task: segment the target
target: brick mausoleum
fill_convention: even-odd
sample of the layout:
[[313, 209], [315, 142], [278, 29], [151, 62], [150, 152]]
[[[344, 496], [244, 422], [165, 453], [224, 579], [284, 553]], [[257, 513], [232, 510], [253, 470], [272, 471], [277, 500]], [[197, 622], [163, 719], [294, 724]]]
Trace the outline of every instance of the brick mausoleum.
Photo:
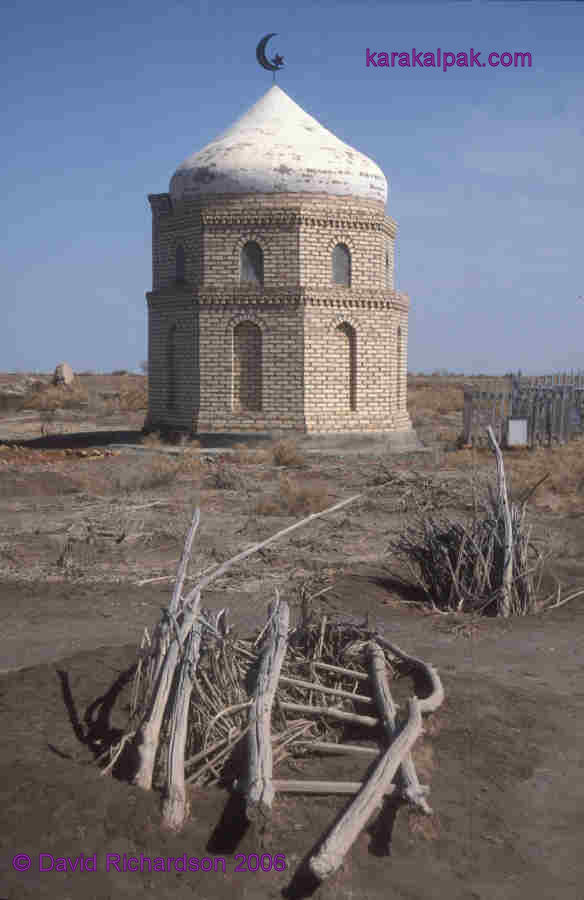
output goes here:
[[396, 224], [385, 212], [387, 181], [375, 163], [334, 136], [274, 84], [231, 128], [182, 163], [172, 178], [169, 193], [149, 195], [153, 220], [153, 290], [147, 293], [149, 326], [149, 413], [146, 427], [202, 433], [271, 432], [291, 428], [305, 433], [384, 432], [407, 439], [413, 433], [406, 407], [406, 388], [409, 297], [394, 290], [393, 267]]

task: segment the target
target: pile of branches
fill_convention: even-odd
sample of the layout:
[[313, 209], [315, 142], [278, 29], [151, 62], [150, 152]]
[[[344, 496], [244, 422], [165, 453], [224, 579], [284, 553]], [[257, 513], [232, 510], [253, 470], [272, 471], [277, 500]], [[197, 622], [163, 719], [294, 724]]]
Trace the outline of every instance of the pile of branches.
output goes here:
[[411, 469], [407, 471], [394, 470], [381, 459], [377, 470], [368, 482], [368, 496], [379, 496], [391, 498], [391, 511], [406, 513], [426, 514], [441, 508], [445, 505], [467, 505], [467, 498], [464, 485], [447, 477], [442, 473], [424, 473]]
[[[366, 623], [360, 625], [319, 615], [305, 605], [300, 623], [289, 631], [286, 656], [283, 661], [273, 706], [271, 725], [274, 770], [288, 757], [303, 757], [315, 751], [334, 752], [334, 746], [342, 743], [349, 727], [352, 737], [371, 742], [376, 722], [373, 700], [368, 695], [367, 647], [372, 635]], [[224, 786], [230, 788], [240, 773], [244, 741], [249, 729], [250, 693], [256, 674], [267, 626], [254, 638], [241, 639], [227, 623], [228, 609], [215, 614], [202, 608], [199, 619], [202, 624], [200, 650], [190, 698], [185, 751], [185, 782], [198, 787]], [[151, 681], [146, 668], [139, 663], [134, 680], [131, 717], [136, 723], [145, 712]], [[387, 671], [395, 678], [408, 671], [390, 651], [384, 650]], [[158, 755], [153, 782], [161, 787], [166, 780], [167, 752]], [[161, 730], [161, 747], [168, 748], [170, 737], [168, 714]], [[142, 660], [151, 660], [147, 631], [143, 641]]]
[[508, 500], [502, 455], [490, 427], [487, 433], [497, 460], [497, 479], [490, 482], [470, 521], [464, 524], [445, 517], [422, 517], [390, 545], [389, 549], [406, 564], [415, 581], [436, 611], [475, 613], [509, 616], [530, 614], [542, 606], [539, 596], [544, 564], [549, 554], [531, 539], [531, 531], [526, 522], [526, 503], [513, 503]]

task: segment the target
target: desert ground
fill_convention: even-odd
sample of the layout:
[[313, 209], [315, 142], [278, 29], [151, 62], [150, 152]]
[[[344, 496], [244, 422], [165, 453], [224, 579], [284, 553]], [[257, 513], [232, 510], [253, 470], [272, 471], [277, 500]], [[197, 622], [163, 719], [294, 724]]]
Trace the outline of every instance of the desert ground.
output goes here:
[[[582, 899], [584, 879], [583, 662], [584, 596], [555, 609], [513, 619], [434, 612], [388, 545], [419, 515], [469, 516], [476, 479], [495, 470], [492, 452], [457, 448], [462, 421], [462, 378], [409, 377], [408, 406], [424, 450], [389, 454], [382, 442], [347, 441], [326, 446], [303, 440], [199, 437], [197, 446], [142, 435], [147, 381], [139, 375], [77, 375], [74, 388], [46, 388], [49, 376], [0, 375], [0, 567], [2, 618], [0, 669], [3, 739], [0, 746], [2, 804], [0, 897], [99, 900], [146, 897], [253, 898], [314, 897], [318, 900], [376, 900], [380, 898], [473, 900]], [[337, 512], [315, 520], [245, 561], [204, 593], [205, 607], [228, 607], [231, 620], [243, 635], [264, 624], [267, 605], [277, 588], [298, 616], [301, 596], [318, 594], [316, 610], [371, 623], [403, 648], [438, 667], [446, 693], [446, 703], [430, 717], [413, 754], [423, 781], [431, 785], [432, 817], [421, 818], [402, 807], [373, 821], [357, 840], [338, 873], [317, 887], [298, 876], [304, 860], [348, 802], [346, 797], [277, 795], [270, 831], [262, 836], [243, 826], [224, 787], [193, 791], [191, 821], [178, 836], [160, 829], [160, 796], [101, 773], [95, 759], [126, 727], [131, 671], [144, 627], [153, 627], [167, 602], [193, 507], [200, 504], [201, 518], [189, 578], [304, 517], [358, 493], [361, 497]], [[559, 582], [565, 595], [584, 587], [584, 442], [577, 440], [564, 447], [504, 452], [512, 496], [518, 497], [549, 471], [549, 476], [528, 501], [528, 518], [534, 534], [551, 552], [541, 590], [548, 595]], [[146, 872], [105, 870], [106, 855], [121, 854], [156, 857], [223, 857], [226, 872]], [[303, 778], [356, 779], [367, 766], [339, 757], [282, 762], [282, 770]], [[55, 857], [98, 856], [96, 872], [37, 871], [39, 853]], [[285, 871], [236, 872], [237, 854], [283, 854]], [[14, 854], [27, 854], [34, 861], [29, 871], [15, 871]]]

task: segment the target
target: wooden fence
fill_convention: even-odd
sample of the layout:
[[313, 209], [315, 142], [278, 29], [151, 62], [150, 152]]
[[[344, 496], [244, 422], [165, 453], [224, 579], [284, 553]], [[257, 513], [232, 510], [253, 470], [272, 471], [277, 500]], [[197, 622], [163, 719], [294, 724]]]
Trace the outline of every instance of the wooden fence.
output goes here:
[[524, 376], [520, 373], [509, 378], [508, 390], [482, 390], [472, 385], [464, 386], [463, 441], [465, 445], [487, 446], [486, 428], [491, 425], [500, 444], [506, 444], [508, 418], [518, 418], [527, 420], [527, 446], [562, 444], [584, 432], [584, 374], [577, 373], [542, 376]]

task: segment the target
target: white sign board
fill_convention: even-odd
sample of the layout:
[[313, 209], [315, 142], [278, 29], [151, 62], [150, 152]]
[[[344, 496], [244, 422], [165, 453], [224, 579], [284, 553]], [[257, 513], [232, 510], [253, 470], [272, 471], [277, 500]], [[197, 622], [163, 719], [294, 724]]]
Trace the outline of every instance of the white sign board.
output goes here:
[[508, 419], [507, 424], [507, 446], [523, 446], [527, 445], [527, 419], [515, 418], [517, 419]]

